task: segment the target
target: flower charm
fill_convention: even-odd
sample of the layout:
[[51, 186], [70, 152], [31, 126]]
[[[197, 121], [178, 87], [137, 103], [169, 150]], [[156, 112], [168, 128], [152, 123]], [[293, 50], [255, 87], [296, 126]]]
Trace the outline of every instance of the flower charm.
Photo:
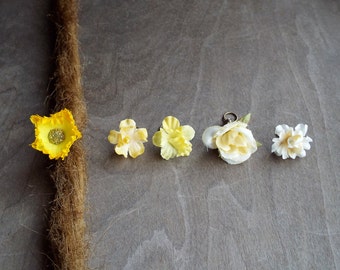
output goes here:
[[35, 149], [49, 155], [49, 159], [56, 159], [60, 158], [64, 159], [68, 154], [73, 143], [82, 136], [75, 124], [72, 114], [69, 110], [64, 109], [48, 117], [42, 117], [38, 115], [32, 115], [30, 118], [31, 122], [35, 125], [35, 141], [30, 145]]
[[168, 116], [162, 121], [162, 126], [159, 131], [154, 134], [152, 138], [154, 146], [161, 147], [161, 155], [163, 159], [168, 160], [171, 158], [182, 156], [189, 156], [192, 150], [192, 145], [189, 141], [193, 139], [195, 133], [194, 129], [188, 125], [180, 126], [180, 123], [178, 119], [172, 116]]
[[252, 132], [247, 128], [247, 124], [250, 119], [250, 113], [240, 120], [231, 122], [229, 121], [223, 126], [212, 126], [207, 128], [202, 135], [202, 139], [205, 146], [211, 149], [218, 149], [221, 158], [225, 161], [230, 164], [239, 164], [247, 160], [257, 149], [258, 144], [254, 138]]
[[108, 136], [108, 139], [111, 144], [116, 144], [115, 151], [118, 155], [122, 155], [126, 158], [128, 157], [128, 153], [133, 159], [143, 154], [145, 149], [143, 143], [147, 141], [148, 134], [146, 128], [136, 128], [136, 124], [134, 120], [130, 119], [126, 119], [120, 122], [120, 130], [119, 132], [115, 130], [111, 130]]
[[308, 129], [308, 125], [304, 124], [298, 124], [294, 129], [284, 124], [282, 125], [278, 125], [275, 130], [275, 134], [279, 136], [279, 137], [272, 140], [274, 143], [272, 146], [272, 152], [279, 156], [280, 156], [284, 159], [290, 158], [295, 159], [297, 156], [302, 158], [306, 156], [306, 150], [311, 149], [310, 142], [314, 141], [309, 137], [305, 136]]

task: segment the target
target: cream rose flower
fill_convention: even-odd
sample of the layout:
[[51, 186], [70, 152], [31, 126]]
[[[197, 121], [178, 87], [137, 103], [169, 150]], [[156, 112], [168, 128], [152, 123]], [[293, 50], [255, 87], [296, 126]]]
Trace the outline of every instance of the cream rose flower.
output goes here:
[[278, 125], [275, 130], [275, 134], [279, 137], [273, 139], [274, 144], [272, 146], [272, 152], [279, 156], [282, 156], [283, 159], [291, 158], [294, 159], [297, 157], [301, 157], [301, 158], [306, 156], [306, 151], [304, 150], [308, 150], [311, 148], [310, 144], [313, 140], [306, 135], [308, 129], [308, 125], [304, 124], [298, 124], [294, 129], [284, 124], [282, 125]]
[[252, 132], [247, 127], [247, 123], [240, 121], [236, 121], [227, 124], [223, 126], [211, 126], [205, 130], [202, 136], [202, 140], [206, 147], [213, 149], [218, 149], [221, 158], [225, 161], [230, 164], [239, 164], [249, 159], [252, 154], [257, 150], [257, 143], [253, 136]]

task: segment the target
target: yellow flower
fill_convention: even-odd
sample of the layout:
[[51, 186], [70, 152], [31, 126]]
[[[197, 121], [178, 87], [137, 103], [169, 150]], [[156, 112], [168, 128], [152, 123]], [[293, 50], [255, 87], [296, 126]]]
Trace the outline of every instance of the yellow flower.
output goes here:
[[144, 147], [143, 143], [147, 141], [147, 130], [144, 128], [137, 129], [135, 121], [131, 119], [126, 119], [120, 122], [120, 131], [112, 130], [110, 132], [108, 139], [111, 144], [116, 144], [115, 151], [118, 155], [122, 155], [126, 158], [128, 157], [128, 153], [133, 159], [144, 153]]
[[30, 118], [31, 122], [35, 125], [35, 141], [30, 145], [35, 149], [49, 155], [49, 159], [56, 159], [60, 158], [64, 159], [68, 155], [70, 148], [74, 142], [82, 136], [75, 124], [72, 114], [69, 110], [64, 109], [48, 117], [42, 117], [38, 115], [32, 115]]
[[168, 116], [162, 121], [162, 126], [159, 131], [154, 134], [152, 139], [154, 145], [161, 148], [161, 154], [162, 158], [168, 160], [171, 158], [182, 156], [189, 156], [192, 149], [192, 145], [189, 141], [194, 138], [195, 133], [194, 129], [190, 125], [180, 126], [179, 120], [172, 116]]

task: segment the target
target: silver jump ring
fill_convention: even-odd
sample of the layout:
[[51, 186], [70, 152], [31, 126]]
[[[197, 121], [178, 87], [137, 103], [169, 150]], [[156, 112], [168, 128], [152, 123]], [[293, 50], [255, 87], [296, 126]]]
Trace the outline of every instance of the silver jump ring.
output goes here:
[[235, 113], [231, 112], [228, 112], [224, 113], [222, 120], [223, 122], [223, 124], [227, 124], [238, 120], [238, 116]]

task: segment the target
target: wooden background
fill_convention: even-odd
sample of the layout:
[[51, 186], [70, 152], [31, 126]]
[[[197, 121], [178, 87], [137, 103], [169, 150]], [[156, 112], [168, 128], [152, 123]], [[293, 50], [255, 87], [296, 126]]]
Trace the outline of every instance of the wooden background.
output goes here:
[[[89, 115], [88, 128], [84, 137], [88, 158], [88, 226], [91, 252], [89, 263], [91, 269], [237, 269], [340, 269], [340, 171], [338, 163], [340, 155], [340, 1], [312, 0], [238, 1], [234, 0], [114, 1], [82, 0], [80, 4], [80, 39], [83, 82]], [[30, 114], [46, 114], [45, 100], [52, 68], [53, 31], [50, 15], [51, 1], [1, 1], [0, 6], [0, 103], [1, 107], [0, 234], [0, 264], [2, 269], [45, 269], [49, 262], [46, 235], [49, 202], [53, 197], [53, 188], [47, 174], [48, 159], [28, 146], [34, 139], [33, 126], [29, 121]], [[206, 127], [220, 123], [221, 115], [230, 110], [241, 116], [251, 112], [250, 130], [263, 145], [248, 161], [240, 165], [228, 165], [218, 158], [217, 152], [207, 150], [201, 141], [201, 135]], [[196, 131], [191, 156], [166, 161], [161, 159], [158, 148], [153, 146], [151, 139], [166, 115], [174, 115], [184, 124], [192, 125]], [[292, 126], [305, 122], [309, 127], [308, 135], [314, 139], [305, 159], [283, 160], [270, 153], [275, 126], [284, 123]], [[148, 128], [149, 138], [145, 153], [136, 159], [125, 159], [115, 154], [107, 139], [110, 129], [118, 129], [120, 121], [132, 117], [139, 127]]]

